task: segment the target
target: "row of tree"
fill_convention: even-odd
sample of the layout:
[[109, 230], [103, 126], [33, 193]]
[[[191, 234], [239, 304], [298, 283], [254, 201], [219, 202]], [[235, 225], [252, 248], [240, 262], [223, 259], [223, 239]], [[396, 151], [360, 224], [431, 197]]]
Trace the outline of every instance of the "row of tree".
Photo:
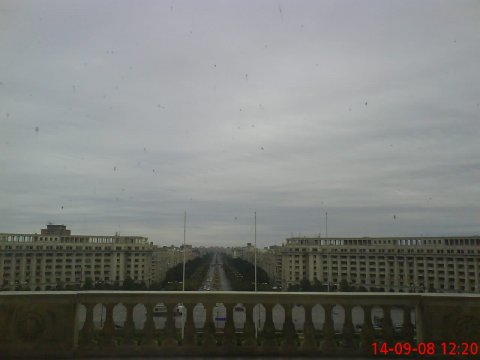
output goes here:
[[[255, 287], [255, 268], [253, 264], [240, 258], [235, 258], [225, 255], [224, 254], [223, 262], [226, 275], [234, 291], [254, 291]], [[267, 273], [262, 268], [257, 266], [257, 287], [259, 291], [271, 291], [272, 289]]]
[[[377, 287], [372, 287], [368, 289], [364, 286], [361, 285], [359, 286], [347, 283], [347, 280], [343, 279], [338, 284], [334, 283], [329, 284], [329, 285], [321, 283], [317, 280], [312, 283], [306, 279], [302, 279], [299, 284], [291, 285], [288, 287], [287, 291], [294, 292], [334, 292], [338, 291], [343, 292], [386, 292], [385, 288]], [[430, 292], [435, 293], [436, 291], [434, 287], [430, 286], [427, 291]], [[410, 292], [415, 292], [415, 289], [412, 288], [407, 291]]]
[[[195, 258], [186, 262], [185, 267], [185, 290], [194, 291], [200, 288], [207, 274], [213, 254], [205, 254], [204, 256]], [[183, 274], [183, 263], [180, 263], [167, 271], [165, 280], [161, 283], [151, 285], [158, 290], [177, 291], [182, 290]]]
[[287, 291], [294, 292], [326, 292], [330, 291], [351, 292], [368, 292], [367, 288], [360, 286], [353, 286], [348, 283], [345, 279], [341, 280], [339, 284], [324, 284], [317, 280], [312, 283], [307, 279], [302, 279], [299, 284], [291, 285], [288, 287]]

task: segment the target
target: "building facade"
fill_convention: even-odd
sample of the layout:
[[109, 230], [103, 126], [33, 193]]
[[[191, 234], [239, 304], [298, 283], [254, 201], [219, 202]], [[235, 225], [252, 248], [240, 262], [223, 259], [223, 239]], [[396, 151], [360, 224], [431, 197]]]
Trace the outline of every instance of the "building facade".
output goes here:
[[74, 235], [63, 225], [47, 225], [47, 229], [42, 229], [40, 234], [14, 234], [0, 233], [0, 289], [48, 290], [68, 285], [81, 286], [89, 279], [94, 283], [116, 284], [121, 285], [127, 277], [137, 282], [144, 282], [148, 286], [151, 281], [151, 269], [153, 246], [146, 237], [132, 236], [120, 236]]
[[284, 291], [291, 285], [299, 284], [302, 279], [308, 279], [311, 283], [318, 282], [326, 286], [338, 287], [342, 281], [348, 285], [372, 291], [401, 292], [480, 292], [480, 236], [472, 237], [428, 237], [362, 238], [287, 238], [279, 251], [282, 285]]

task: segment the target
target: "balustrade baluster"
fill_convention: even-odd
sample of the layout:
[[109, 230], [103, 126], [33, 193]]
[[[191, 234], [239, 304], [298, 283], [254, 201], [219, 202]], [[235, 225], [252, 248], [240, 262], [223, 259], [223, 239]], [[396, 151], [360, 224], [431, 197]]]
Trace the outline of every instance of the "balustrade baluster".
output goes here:
[[392, 343], [393, 340], [395, 335], [391, 317], [391, 306], [384, 306], [383, 308], [384, 316], [384, 320], [382, 326], [382, 328], [383, 340], [387, 342], [388, 343]]
[[256, 304], [245, 304], [245, 318], [246, 316], [243, 332], [243, 346], [248, 347], [256, 347], [257, 343], [255, 329], [255, 325], [253, 317], [253, 310]]
[[[103, 337], [102, 342], [103, 345], [113, 345], [115, 344], [114, 337], [115, 328], [113, 318], [113, 309], [115, 305], [114, 303], [107, 303], [106, 305], [105, 303], [106, 311], [106, 317], [105, 321], [103, 325], [102, 333]], [[102, 311], [103, 313], [103, 309], [102, 307]]]
[[93, 345], [94, 343], [94, 330], [93, 311], [95, 304], [89, 303], [85, 304], [84, 304], [86, 308], [86, 313], [85, 322], [81, 332], [82, 338], [82, 344], [87, 345]]
[[349, 349], [354, 349], [355, 347], [354, 334], [354, 328], [352, 320], [352, 306], [348, 305], [344, 305], [345, 315], [345, 322], [342, 330], [343, 344], [344, 348]]
[[233, 303], [226, 303], [225, 305], [224, 303], [226, 310], [226, 320], [225, 324], [223, 340], [223, 344], [224, 346], [232, 348], [232, 347], [237, 345], [237, 341], [236, 337], [235, 326], [233, 319], [234, 314], [234, 310], [235, 304]]
[[144, 305], [146, 308], [146, 320], [144, 325], [142, 341], [142, 345], [154, 346], [159, 344], [157, 342], [155, 339], [155, 324], [153, 318], [153, 309], [155, 305], [155, 303], [145, 303]]
[[411, 319], [411, 311], [410, 307], [404, 305], [403, 310], [403, 322], [401, 334], [404, 341], [406, 341], [412, 343], [414, 338], [414, 328]]
[[182, 341], [182, 345], [185, 346], [192, 347], [196, 345], [196, 331], [194, 319], [194, 307], [197, 305], [193, 303], [184, 304], [186, 315], [186, 320], [184, 330], [184, 337]]
[[133, 319], [133, 310], [136, 304], [130, 303], [126, 303], [128, 304], [124, 304], [126, 308], [126, 320], [124, 326], [124, 343], [127, 344], [136, 344], [136, 342], [134, 338], [135, 327]]
[[282, 337], [283, 341], [282, 347], [282, 351], [288, 352], [292, 352], [295, 348], [296, 342], [296, 332], [292, 316], [292, 312], [294, 305], [292, 304], [286, 304], [282, 306], [284, 306], [285, 314], [285, 321], [283, 325]]
[[364, 314], [364, 323], [362, 328], [361, 339], [361, 346], [362, 352], [367, 354], [371, 354], [372, 348], [372, 343], [374, 340], [374, 335], [375, 335], [372, 323], [371, 314], [372, 306], [363, 306]]
[[204, 304], [206, 311], [206, 318], [204, 326], [204, 340], [203, 345], [207, 347], [213, 348], [217, 345], [216, 336], [215, 338], [216, 333], [215, 322], [214, 324], [213, 317], [213, 308], [215, 305], [211, 303], [206, 303], [208, 304]]
[[334, 326], [332, 317], [332, 313], [333, 305], [329, 304], [323, 305], [325, 312], [325, 322], [323, 327], [322, 338], [320, 345], [320, 350], [325, 354], [332, 354], [336, 352], [336, 343], [334, 337], [335, 333], [334, 332]]
[[[262, 347], [267, 350], [272, 349], [277, 349], [277, 343], [275, 337], [275, 329], [273, 319], [273, 310], [274, 304], [263, 304], [265, 308], [265, 321], [262, 333], [261, 332], [262, 338]], [[254, 325], [258, 328], [258, 323]], [[260, 308], [259, 313], [260, 315]]]
[[177, 330], [175, 326], [175, 317], [174, 310], [177, 304], [171, 303], [165, 303], [166, 313], [166, 319], [165, 326], [163, 330], [162, 342], [161, 343], [163, 347], [169, 347], [169, 348], [178, 346], [178, 341]]
[[314, 351], [317, 347], [317, 343], [315, 337], [315, 330], [312, 318], [312, 312], [314, 305], [304, 305], [305, 313], [305, 321], [303, 329], [303, 337], [302, 348], [306, 351]]

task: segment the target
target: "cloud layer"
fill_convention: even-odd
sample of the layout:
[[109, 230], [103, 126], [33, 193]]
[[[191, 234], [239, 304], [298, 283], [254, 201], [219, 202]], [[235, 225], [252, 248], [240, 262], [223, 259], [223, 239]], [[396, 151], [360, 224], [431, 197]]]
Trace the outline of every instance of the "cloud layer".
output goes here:
[[329, 212], [328, 235], [339, 236], [480, 234], [480, 70], [480, 7], [477, 1], [399, 1], [395, 2], [315, 1], [171, 1], [158, 2], [36, 1], [28, 2], [4, 1], [0, 7], [0, 232], [36, 232], [48, 221], [66, 224], [75, 233], [111, 234], [117, 232], [143, 235], [160, 244], [181, 243], [183, 236], [183, 210], [188, 212], [188, 241], [195, 245], [242, 245], [253, 240], [253, 211], [258, 213], [258, 237], [260, 246], [278, 244], [291, 235], [325, 234], [325, 212]]

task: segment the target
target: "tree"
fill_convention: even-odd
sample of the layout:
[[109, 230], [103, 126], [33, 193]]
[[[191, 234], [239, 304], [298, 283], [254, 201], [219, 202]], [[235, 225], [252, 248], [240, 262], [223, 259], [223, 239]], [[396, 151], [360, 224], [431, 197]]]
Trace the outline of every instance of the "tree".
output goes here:
[[134, 280], [129, 277], [126, 277], [124, 281], [122, 287], [123, 290], [135, 290], [135, 285]]
[[300, 281], [300, 287], [301, 291], [306, 292], [312, 291], [313, 289], [311, 284], [308, 279], [304, 278]]
[[87, 278], [86, 278], [82, 288], [84, 290], [92, 290], [94, 287], [93, 280], [89, 277]]
[[301, 290], [301, 288], [299, 284], [291, 284], [290, 286], [289, 284], [287, 291], [290, 292], [300, 292]]
[[342, 279], [339, 285], [339, 291], [344, 292], [348, 292], [352, 291], [352, 289], [350, 285], [348, 284], [347, 280], [343, 279]]
[[313, 291], [321, 292], [325, 292], [328, 291], [328, 286], [323, 284], [317, 279], [315, 279], [312, 288]]

